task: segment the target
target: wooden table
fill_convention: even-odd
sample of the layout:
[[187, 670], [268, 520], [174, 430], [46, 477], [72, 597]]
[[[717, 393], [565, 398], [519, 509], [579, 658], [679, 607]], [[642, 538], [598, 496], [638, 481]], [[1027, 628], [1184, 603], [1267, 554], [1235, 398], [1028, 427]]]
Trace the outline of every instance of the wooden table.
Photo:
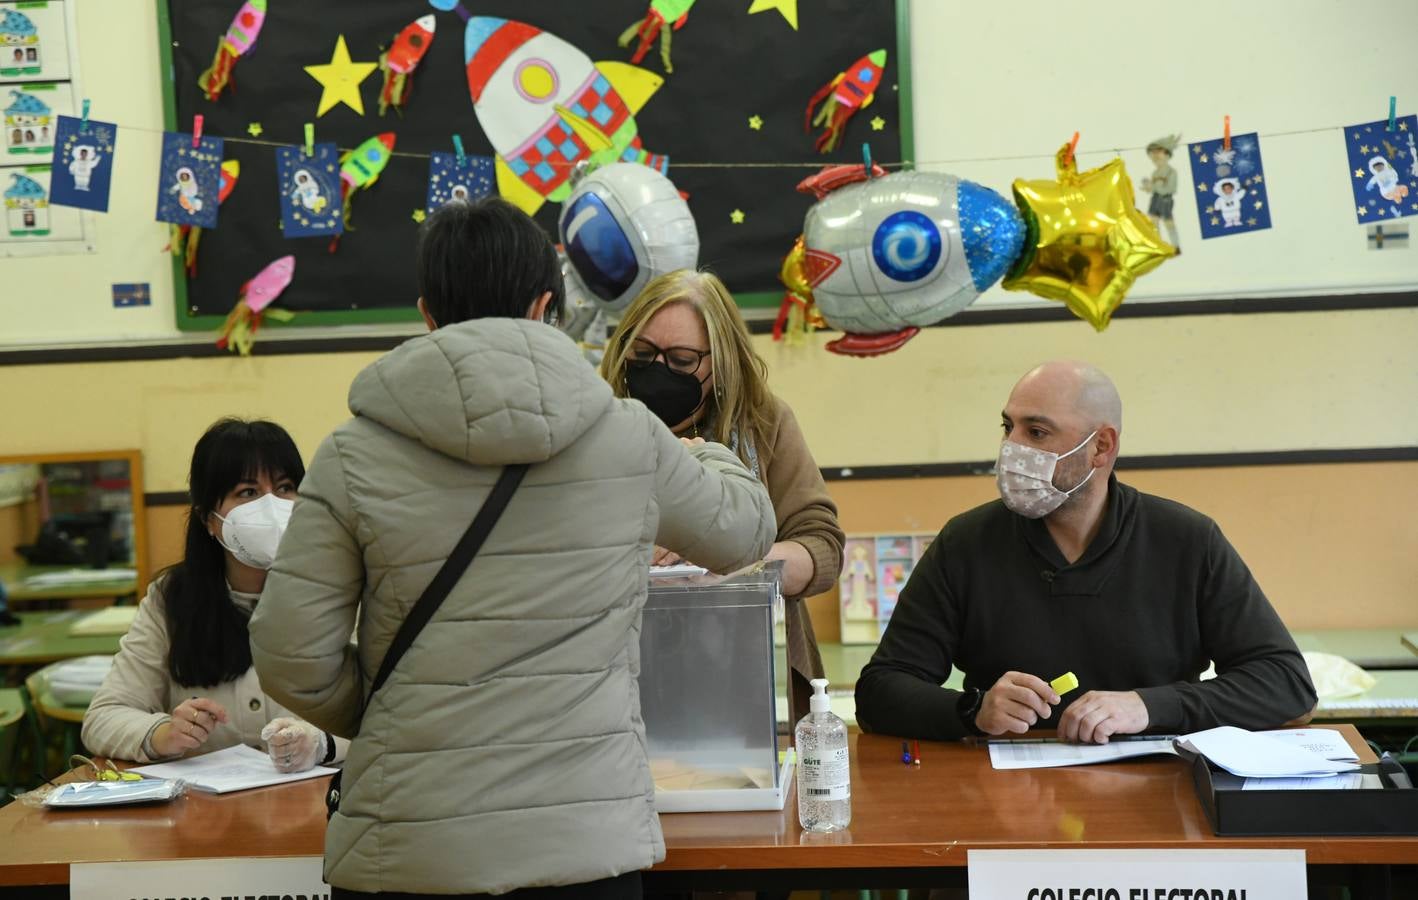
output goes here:
[[121, 635], [71, 636], [68, 631], [73, 625], [92, 610], [58, 610], [15, 614], [22, 622], [16, 626], [0, 626], [0, 666], [31, 666], [88, 655], [111, 655], [117, 652]]
[[[1215, 838], [1204, 816], [1185, 764], [1175, 759], [1149, 759], [1081, 768], [995, 772], [984, 748], [962, 744], [923, 743], [921, 766], [902, 766], [898, 739], [854, 735], [852, 752], [853, 820], [849, 831], [827, 835], [804, 834], [797, 825], [795, 795], [782, 812], [679, 814], [661, 816], [668, 852], [666, 860], [646, 875], [646, 889], [789, 887], [902, 887], [963, 883], [968, 850], [1022, 848], [1301, 848], [1311, 865], [1385, 865], [1418, 861], [1418, 838]], [[126, 860], [306, 856], [323, 853], [325, 778], [224, 796], [193, 794], [168, 805], [120, 810], [54, 812], [13, 804], [0, 810], [0, 886], [68, 883], [70, 863]], [[1353, 726], [1338, 726], [1365, 762], [1375, 759]]]
[[21, 564], [0, 565], [0, 582], [4, 583], [9, 603], [18, 603], [76, 599], [113, 598], [134, 595], [137, 590], [136, 576], [129, 575], [100, 582], [83, 582], [52, 584], [36, 586], [26, 584], [26, 579], [34, 575], [67, 571], [85, 567], [76, 565], [54, 566], [33, 566]]

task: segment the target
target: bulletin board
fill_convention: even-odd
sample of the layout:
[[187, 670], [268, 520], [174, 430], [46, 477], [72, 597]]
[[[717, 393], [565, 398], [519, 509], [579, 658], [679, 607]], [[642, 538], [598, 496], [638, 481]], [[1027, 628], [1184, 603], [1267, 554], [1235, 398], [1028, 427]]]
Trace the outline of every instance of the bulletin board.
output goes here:
[[[436, 10], [423, 0], [360, 4], [329, 0], [271, 4], [256, 45], [233, 69], [233, 86], [214, 103], [204, 96], [197, 82], [240, 3], [236, 0], [158, 1], [167, 128], [190, 132], [194, 115], [204, 115], [204, 134], [225, 137], [225, 158], [240, 161], [240, 181], [220, 208], [219, 227], [204, 234], [195, 278], [175, 264], [177, 321], [182, 330], [218, 328], [244, 283], [278, 256], [295, 254], [297, 274], [279, 304], [298, 313], [295, 324], [316, 325], [400, 321], [416, 317], [413, 264], [417, 235], [416, 210], [424, 209], [430, 152], [453, 152], [452, 135], [460, 135], [467, 155], [489, 155], [494, 152], [472, 107], [464, 64], [464, 22], [456, 13]], [[700, 264], [722, 275], [744, 309], [776, 310], [782, 294], [776, 275], [813, 200], [794, 187], [824, 164], [861, 161], [866, 141], [875, 160], [890, 165], [912, 157], [908, 0], [757, 0], [732, 3], [708, 0], [695, 6], [672, 36], [672, 73], [665, 74], [658, 41], [639, 65], [663, 83], [635, 116], [645, 150], [669, 156], [669, 176], [688, 199], [701, 239]], [[301, 145], [305, 122], [314, 123], [316, 141], [334, 141], [345, 151], [386, 130], [397, 134], [394, 151], [377, 185], [354, 196], [351, 225], [332, 254], [324, 238], [286, 239], [280, 229], [275, 145]], [[377, 113], [378, 70], [362, 82], [363, 116], [342, 105], [317, 118], [321, 87], [303, 68], [329, 62], [341, 35], [354, 61], [373, 62], [403, 26], [431, 12], [436, 18], [436, 35], [414, 76], [412, 96], [402, 115]], [[525, 21], [573, 45], [593, 61], [628, 62], [633, 51], [616, 45], [623, 30], [646, 17], [647, 0], [524, 2], [482, 0], [467, 7], [477, 15]], [[840, 148], [819, 156], [803, 115], [814, 93], [876, 49], [887, 53], [872, 103], [849, 119]], [[554, 236], [560, 203], [547, 202], [535, 217]]]

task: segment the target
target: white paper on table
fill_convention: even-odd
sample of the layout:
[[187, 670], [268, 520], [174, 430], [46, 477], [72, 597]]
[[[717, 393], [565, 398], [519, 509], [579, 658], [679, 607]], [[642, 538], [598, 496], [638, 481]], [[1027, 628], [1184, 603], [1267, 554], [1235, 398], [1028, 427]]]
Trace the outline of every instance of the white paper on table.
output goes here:
[[148, 777], [153, 777], [182, 780], [195, 789], [219, 794], [298, 781], [335, 773], [336, 769], [320, 766], [296, 773], [282, 773], [277, 770], [266, 752], [243, 745], [237, 745], [226, 749], [175, 761], [139, 767], [129, 770]]
[[1223, 726], [1183, 736], [1177, 740], [1181, 746], [1204, 756], [1213, 763], [1234, 775], [1245, 778], [1264, 777], [1296, 777], [1331, 776], [1358, 768], [1354, 763], [1332, 761], [1292, 743], [1232, 726]]
[[1357, 789], [1363, 786], [1364, 776], [1358, 773], [1347, 773], [1328, 777], [1308, 777], [1286, 778], [1282, 777], [1260, 778], [1246, 778], [1242, 785], [1242, 790], [1342, 790]]
[[1178, 755], [1171, 738], [1160, 738], [1156, 740], [1115, 741], [1103, 745], [1066, 743], [1054, 741], [1039, 742], [1021, 741], [989, 744], [992, 767], [999, 770], [1027, 769], [1085, 765], [1108, 762], [1150, 755]]
[[1326, 759], [1358, 763], [1359, 757], [1341, 733], [1333, 729], [1321, 728], [1302, 728], [1258, 732], [1268, 737], [1286, 742], [1322, 756]]
[[650, 577], [672, 577], [695, 576], [706, 574], [708, 570], [702, 567], [691, 564], [681, 564], [666, 566], [651, 566], [649, 570]]

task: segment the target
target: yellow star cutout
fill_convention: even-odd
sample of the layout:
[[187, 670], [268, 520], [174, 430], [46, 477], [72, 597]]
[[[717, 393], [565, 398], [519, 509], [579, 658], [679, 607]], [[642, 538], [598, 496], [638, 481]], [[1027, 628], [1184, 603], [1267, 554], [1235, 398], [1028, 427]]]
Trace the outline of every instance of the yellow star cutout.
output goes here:
[[1263, 202], [1259, 201], [1255, 201], [1254, 208], [1258, 210], [1263, 208]]
[[1371, 152], [1369, 145], [1361, 145], [1360, 150], [1361, 155], [1367, 155]]
[[1357, 208], [1357, 215], [1361, 217], [1367, 214], [1366, 208], [1362, 206]]
[[247, 130], [252, 137], [260, 137], [263, 132], [263, 126], [258, 122], [253, 122], [248, 125]]
[[733, 224], [742, 224], [746, 217], [744, 212], [739, 209], [735, 209], [730, 214], [730, 219]]
[[1247, 225], [1251, 227], [1256, 227], [1258, 220], [1253, 217], [1247, 219]]
[[1208, 215], [1212, 214], [1216, 211], [1213, 206], [1208, 206], [1205, 211]]
[[1219, 224], [1219, 219], [1213, 216], [1210, 220], [1211, 225], [1215, 226]]
[[1207, 163], [1209, 160], [1207, 155], [1203, 154], [1200, 158], [1200, 162], [1205, 163]]
[[377, 68], [377, 63], [353, 62], [350, 57], [344, 36], [339, 35], [330, 63], [306, 66], [304, 70], [322, 86], [322, 94], [316, 116], [322, 116], [339, 103], [347, 105], [359, 115], [364, 115], [364, 109], [360, 88], [361, 82]]
[[1198, 192], [1205, 193], [1208, 189], [1208, 185], [1204, 182], [1200, 182], [1202, 183], [1198, 183], [1197, 188]]
[[1354, 172], [1354, 176], [1357, 178], [1363, 178], [1363, 171], [1357, 168]]
[[1406, 122], [1402, 121], [1398, 123], [1398, 130], [1405, 132], [1409, 129]]
[[417, 223], [422, 223], [427, 219], [426, 211], [421, 208], [414, 210], [411, 216], [412, 220]]
[[779, 12], [795, 32], [798, 28], [798, 15], [797, 6], [798, 0], [753, 0], [748, 12], [750, 15], [771, 10], [775, 10]]
[[763, 121], [761, 117], [757, 115], [753, 115], [748, 120], [749, 127], [754, 131], [761, 130], [763, 123]]
[[878, 116], [871, 120], [870, 124], [873, 131], [881, 131], [884, 129], [886, 122], [882, 117]]
[[1254, 183], [1258, 184], [1262, 183], [1263, 179], [1261, 175], [1257, 174], [1253, 179]]

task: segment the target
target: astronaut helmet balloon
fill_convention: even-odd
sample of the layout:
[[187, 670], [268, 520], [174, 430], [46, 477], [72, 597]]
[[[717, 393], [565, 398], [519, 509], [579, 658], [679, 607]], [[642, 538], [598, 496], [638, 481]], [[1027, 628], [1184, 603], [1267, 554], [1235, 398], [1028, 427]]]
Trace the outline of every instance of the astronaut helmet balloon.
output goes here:
[[651, 279], [676, 270], [697, 267], [700, 243], [695, 222], [687, 204], [671, 181], [657, 170], [641, 164], [617, 162], [592, 170], [577, 182], [559, 214], [559, 235], [572, 266], [594, 301], [612, 315], [622, 312]]

